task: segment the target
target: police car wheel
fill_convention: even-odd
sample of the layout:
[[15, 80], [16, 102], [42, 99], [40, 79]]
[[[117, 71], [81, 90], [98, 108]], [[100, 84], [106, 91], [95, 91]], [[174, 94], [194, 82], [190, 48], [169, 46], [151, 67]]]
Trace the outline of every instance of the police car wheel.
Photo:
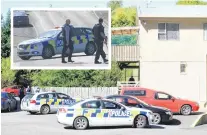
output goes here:
[[136, 128], [143, 128], [147, 126], [147, 120], [146, 116], [142, 115], [140, 115], [136, 117], [134, 123]]
[[88, 122], [87, 118], [83, 117], [77, 117], [74, 121], [74, 128], [79, 130], [83, 130], [87, 128], [88, 126]]
[[42, 55], [43, 59], [48, 59], [52, 57], [53, 55], [53, 48], [51, 46], [47, 46], [43, 48], [43, 50]]
[[96, 51], [96, 47], [94, 43], [93, 42], [89, 42], [86, 46], [85, 50], [85, 54], [88, 55], [93, 55]]
[[18, 56], [23, 60], [29, 60], [31, 57], [32, 56]]
[[47, 105], [43, 105], [40, 110], [40, 113], [43, 114], [48, 114], [50, 111], [50, 107]]

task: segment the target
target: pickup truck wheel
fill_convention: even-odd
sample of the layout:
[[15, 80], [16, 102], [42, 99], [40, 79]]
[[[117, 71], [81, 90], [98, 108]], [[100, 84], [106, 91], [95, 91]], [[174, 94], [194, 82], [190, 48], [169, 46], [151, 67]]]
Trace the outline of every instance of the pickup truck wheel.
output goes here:
[[191, 106], [189, 105], [184, 105], [181, 107], [181, 111], [180, 111], [182, 115], [190, 115], [192, 110]]

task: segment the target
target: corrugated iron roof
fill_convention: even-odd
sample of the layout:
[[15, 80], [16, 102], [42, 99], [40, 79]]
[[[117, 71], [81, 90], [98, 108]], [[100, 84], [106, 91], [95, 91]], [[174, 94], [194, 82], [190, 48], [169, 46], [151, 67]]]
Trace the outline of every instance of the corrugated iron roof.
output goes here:
[[138, 15], [140, 18], [155, 17], [165, 17], [184, 18], [207, 18], [207, 6], [205, 5], [185, 5], [187, 6], [181, 5], [170, 5], [172, 6], [154, 7], [149, 8], [145, 7], [138, 7]]

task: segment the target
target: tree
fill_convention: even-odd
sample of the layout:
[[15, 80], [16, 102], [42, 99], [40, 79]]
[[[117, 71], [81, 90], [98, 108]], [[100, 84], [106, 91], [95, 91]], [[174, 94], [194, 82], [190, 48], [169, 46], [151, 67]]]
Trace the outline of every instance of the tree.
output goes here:
[[10, 10], [7, 14], [6, 20], [4, 22], [3, 20], [2, 31], [1, 39], [2, 37], [1, 42], [1, 56], [5, 58], [9, 57], [10, 55], [10, 45], [11, 47], [10, 42], [10, 32], [11, 34], [10, 27], [10, 21], [11, 23], [10, 16]]
[[110, 1], [107, 3], [107, 7], [110, 7], [111, 8], [111, 12], [116, 11], [114, 10], [123, 6], [123, 2], [121, 0], [119, 1]]
[[121, 80], [122, 76], [122, 72], [119, 68], [116, 62], [113, 62], [112, 65], [112, 69], [110, 70], [64, 70], [42, 70], [38, 73], [36, 73], [32, 75], [31, 76], [33, 86], [40, 86], [45, 87], [43, 86], [51, 87], [49, 86], [56, 87], [111, 87], [116, 86], [117, 80]]
[[180, 5], [207, 5], [207, 2], [205, 2], [201, 0], [180, 0], [175, 4]]
[[114, 14], [112, 16], [112, 27], [117, 27], [132, 26], [136, 26], [136, 8], [129, 7], [131, 8], [118, 8], [116, 9]]
[[10, 67], [10, 58], [2, 58], [1, 67], [1, 86], [2, 88], [10, 85], [13, 85], [13, 82], [15, 78], [15, 74], [16, 72], [15, 70], [11, 70]]

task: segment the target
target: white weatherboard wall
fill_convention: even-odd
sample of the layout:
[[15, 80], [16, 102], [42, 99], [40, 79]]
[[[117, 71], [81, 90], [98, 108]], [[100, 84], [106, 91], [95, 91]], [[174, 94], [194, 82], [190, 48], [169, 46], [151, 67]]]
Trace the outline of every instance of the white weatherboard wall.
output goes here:
[[[207, 41], [204, 41], [204, 36], [203, 23], [207, 23], [207, 18], [202, 19], [184, 18], [140, 18], [140, 57], [140, 83], [142, 87], [150, 88], [170, 93], [171, 94], [176, 97], [186, 98], [192, 100], [203, 102], [207, 101], [206, 78], [206, 65], [207, 45]], [[180, 40], [176, 41], [158, 41], [158, 23], [174, 23], [179, 23], [180, 33]], [[180, 62], [183, 61], [187, 63], [187, 74], [180, 74]], [[142, 23], [144, 20], [146, 23]]]

